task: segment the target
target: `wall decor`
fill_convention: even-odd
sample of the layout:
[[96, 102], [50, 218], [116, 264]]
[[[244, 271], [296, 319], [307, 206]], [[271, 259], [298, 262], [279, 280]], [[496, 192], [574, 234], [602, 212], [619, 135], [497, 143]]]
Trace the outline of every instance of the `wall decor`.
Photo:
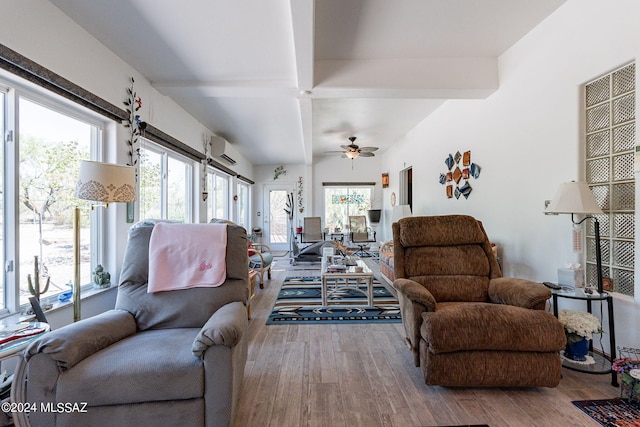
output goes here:
[[286, 170], [285, 170], [283, 165], [281, 165], [277, 167], [276, 168], [274, 171], [274, 180], [276, 180], [282, 175], [286, 175]]
[[137, 145], [140, 134], [140, 117], [137, 113], [142, 104], [141, 98], [137, 96], [134, 87], [134, 78], [130, 76], [130, 86], [127, 90], [127, 99], [122, 103], [125, 105], [128, 116], [123, 122], [125, 128], [129, 128], [130, 132], [130, 136], [127, 141], [129, 161], [128, 166], [136, 166], [140, 155], [140, 147]]
[[302, 176], [299, 176], [297, 186], [298, 186], [297, 191], [297, 197], [298, 209], [300, 213], [303, 213], [304, 209], [303, 196], [303, 180]]
[[[129, 139], [126, 140], [129, 159], [128, 166], [136, 167], [135, 174], [136, 182], [138, 178], [138, 160], [140, 157], [140, 149], [138, 140], [141, 133], [141, 129], [145, 129], [146, 124], [141, 125], [141, 121], [140, 117], [137, 113], [140, 109], [142, 105], [142, 100], [136, 93], [134, 87], [135, 80], [132, 76], [129, 79], [130, 86], [126, 89], [127, 97], [123, 103], [128, 114], [127, 118], [122, 121], [124, 127], [129, 129]], [[126, 202], [126, 223], [133, 223], [135, 216], [135, 202]]]
[[438, 180], [440, 184], [445, 185], [445, 193], [447, 198], [454, 198], [459, 199], [462, 195], [466, 200], [472, 191], [472, 187], [469, 182], [470, 178], [478, 179], [480, 172], [480, 167], [476, 164], [471, 162], [471, 151], [469, 150], [462, 154], [458, 150], [454, 155], [450, 154], [445, 158], [444, 162], [447, 167], [447, 171], [440, 174]]
[[382, 173], [381, 178], [382, 188], [388, 188], [389, 186], [389, 174], [387, 173]]

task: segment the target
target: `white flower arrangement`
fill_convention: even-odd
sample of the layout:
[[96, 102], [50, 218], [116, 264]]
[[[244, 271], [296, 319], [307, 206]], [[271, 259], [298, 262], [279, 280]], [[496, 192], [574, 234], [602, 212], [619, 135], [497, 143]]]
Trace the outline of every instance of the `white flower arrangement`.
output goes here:
[[640, 380], [640, 369], [632, 369], [629, 371], [629, 375], [633, 378], [637, 380]]
[[592, 314], [585, 312], [564, 309], [559, 312], [558, 319], [564, 327], [568, 341], [578, 341], [583, 338], [591, 340], [593, 336], [593, 334], [602, 332], [601, 324], [598, 318]]

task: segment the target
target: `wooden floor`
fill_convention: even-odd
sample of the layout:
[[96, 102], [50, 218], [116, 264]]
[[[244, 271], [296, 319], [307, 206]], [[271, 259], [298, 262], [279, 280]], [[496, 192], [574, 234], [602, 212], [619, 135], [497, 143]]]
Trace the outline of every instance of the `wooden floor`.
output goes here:
[[610, 375], [591, 375], [563, 369], [563, 378], [558, 388], [512, 389], [430, 387], [425, 385], [419, 368], [414, 367], [412, 356], [404, 344], [402, 324], [331, 325], [264, 325], [285, 276], [319, 274], [318, 267], [292, 267], [287, 260], [279, 260], [274, 267], [272, 280], [265, 283], [265, 289], [258, 289], [252, 303], [252, 318], [249, 323], [249, 350], [243, 386], [234, 427], [277, 426], [368, 426], [443, 426], [469, 424], [487, 424], [493, 427], [506, 426], [599, 426], [571, 404], [571, 400], [604, 399], [619, 396], [619, 389], [610, 386]]

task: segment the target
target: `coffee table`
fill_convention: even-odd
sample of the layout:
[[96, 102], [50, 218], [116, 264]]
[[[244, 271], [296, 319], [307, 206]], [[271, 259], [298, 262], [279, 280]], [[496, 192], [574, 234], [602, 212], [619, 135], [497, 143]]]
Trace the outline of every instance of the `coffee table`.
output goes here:
[[346, 290], [353, 290], [361, 293], [367, 296], [368, 305], [373, 307], [373, 273], [362, 260], [357, 257], [351, 256], [352, 260], [354, 260], [356, 265], [350, 266], [343, 272], [327, 272], [328, 263], [327, 257], [323, 257], [321, 264], [321, 278], [322, 300], [322, 305], [327, 307], [329, 297], [334, 293]]

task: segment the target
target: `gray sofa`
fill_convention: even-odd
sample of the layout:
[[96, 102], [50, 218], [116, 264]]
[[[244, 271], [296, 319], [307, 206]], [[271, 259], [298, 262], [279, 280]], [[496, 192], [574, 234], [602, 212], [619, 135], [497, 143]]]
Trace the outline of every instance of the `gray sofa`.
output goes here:
[[51, 332], [34, 342], [25, 352], [22, 364], [26, 366], [26, 390], [17, 390], [18, 397], [27, 402], [77, 403], [86, 402], [85, 412], [34, 412], [19, 423], [35, 426], [226, 426], [231, 424], [243, 377], [247, 354], [247, 330], [248, 266], [246, 230], [233, 224], [227, 226], [227, 279], [221, 287], [195, 288], [147, 294], [148, 254], [149, 240], [154, 223], [143, 222], [131, 227], [120, 281], [115, 309]]

